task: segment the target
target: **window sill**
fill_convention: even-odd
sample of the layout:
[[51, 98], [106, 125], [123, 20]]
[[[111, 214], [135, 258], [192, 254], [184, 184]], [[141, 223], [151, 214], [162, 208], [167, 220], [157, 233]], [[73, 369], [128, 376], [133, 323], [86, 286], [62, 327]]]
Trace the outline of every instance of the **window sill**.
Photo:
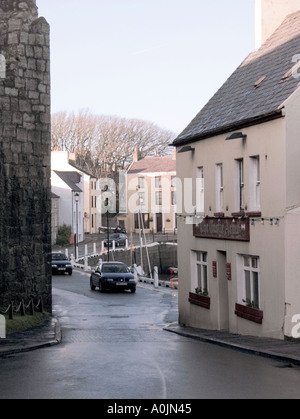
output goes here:
[[263, 311], [253, 308], [245, 306], [240, 304], [236, 304], [235, 314], [239, 317], [253, 322], [258, 324], [262, 324], [263, 322]]
[[209, 310], [210, 308], [210, 304], [211, 302], [210, 297], [204, 296], [194, 293], [189, 292], [189, 301], [190, 303], [204, 308]]

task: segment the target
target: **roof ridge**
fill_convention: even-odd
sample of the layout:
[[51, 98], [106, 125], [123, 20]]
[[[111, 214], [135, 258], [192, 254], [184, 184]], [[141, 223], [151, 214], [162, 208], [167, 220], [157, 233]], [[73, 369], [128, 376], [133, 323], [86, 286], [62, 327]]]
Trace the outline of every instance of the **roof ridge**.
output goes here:
[[[298, 79], [290, 77], [283, 81], [283, 76], [294, 66], [293, 56], [300, 52], [300, 10], [287, 16], [281, 24], [258, 50], [252, 51], [205, 105], [191, 122], [174, 141], [173, 145], [177, 146], [198, 139], [212, 137], [224, 131], [229, 131], [237, 126], [256, 124], [264, 117], [279, 117], [278, 109], [295, 91], [298, 87]], [[267, 76], [261, 84], [255, 83], [263, 77]]]

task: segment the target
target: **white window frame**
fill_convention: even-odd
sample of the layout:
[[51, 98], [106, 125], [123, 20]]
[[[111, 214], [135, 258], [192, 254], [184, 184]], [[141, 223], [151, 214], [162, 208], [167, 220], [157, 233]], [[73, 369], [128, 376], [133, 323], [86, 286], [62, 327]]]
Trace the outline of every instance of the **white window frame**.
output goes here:
[[236, 200], [235, 198], [236, 206], [236, 210], [237, 212], [244, 211], [245, 209], [245, 199], [244, 192], [245, 188], [244, 177], [244, 160], [245, 159], [241, 158], [235, 160], [235, 192]]
[[144, 189], [145, 187], [145, 178], [143, 177], [138, 177], [138, 188], [140, 189]]
[[260, 170], [260, 157], [258, 156], [253, 156], [251, 157], [250, 158], [250, 186], [249, 184], [250, 190], [250, 211], [255, 211], [259, 212], [261, 209], [261, 194], [260, 189], [261, 191]]
[[162, 177], [160, 176], [156, 176], [155, 179], [155, 188], [157, 189], [161, 189], [162, 187]]
[[223, 173], [223, 165], [224, 164], [220, 163], [216, 165], [216, 212], [224, 212], [224, 192]]
[[246, 255], [239, 255], [238, 271], [239, 284], [238, 282], [239, 292], [239, 303], [247, 306], [259, 309], [260, 307], [260, 259], [258, 256]]
[[192, 275], [191, 290], [194, 294], [198, 289], [198, 293], [208, 295], [209, 291], [208, 276], [208, 253], [200, 251], [192, 251], [191, 258], [191, 267]]
[[203, 167], [199, 167], [197, 168], [196, 179], [196, 210], [197, 214], [204, 214], [204, 192], [205, 194], [204, 185], [204, 169]]

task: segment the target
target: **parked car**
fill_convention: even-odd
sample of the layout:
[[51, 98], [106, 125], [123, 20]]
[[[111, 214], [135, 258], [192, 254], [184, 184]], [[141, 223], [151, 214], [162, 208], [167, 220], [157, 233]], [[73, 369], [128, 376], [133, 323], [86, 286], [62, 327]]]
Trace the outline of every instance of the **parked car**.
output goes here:
[[70, 275], [72, 275], [73, 269], [72, 265], [70, 261], [64, 253], [58, 252], [53, 252], [52, 255], [52, 274], [58, 274], [63, 273], [63, 274], [67, 272]]
[[126, 229], [123, 227], [117, 226], [114, 231], [114, 233], [122, 233], [126, 234]]
[[112, 244], [114, 240], [115, 242], [115, 246], [117, 247], [126, 245], [126, 241], [128, 238], [126, 234], [121, 233], [110, 234], [108, 239], [104, 240], [104, 246], [107, 247], [112, 247]]
[[95, 271], [91, 273], [90, 280], [90, 286], [91, 290], [95, 290], [97, 286], [100, 292], [104, 292], [106, 290], [129, 290], [133, 293], [137, 292], [136, 291], [136, 283], [134, 275], [130, 271], [128, 267], [122, 262], [103, 262], [98, 265]]

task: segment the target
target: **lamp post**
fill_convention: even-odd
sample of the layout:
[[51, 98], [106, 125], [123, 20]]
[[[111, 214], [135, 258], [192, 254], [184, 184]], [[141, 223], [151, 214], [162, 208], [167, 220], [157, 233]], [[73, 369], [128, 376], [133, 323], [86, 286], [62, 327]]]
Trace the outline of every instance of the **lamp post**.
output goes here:
[[76, 210], [76, 227], [75, 244], [75, 260], [77, 260], [78, 256], [78, 209], [79, 197], [79, 193], [77, 193], [75, 194]]
[[107, 207], [106, 217], [107, 215], [107, 252], [108, 262], [110, 261], [110, 257], [109, 234], [109, 212], [108, 210], [109, 200], [110, 199], [106, 198], [105, 202], [105, 206]]

